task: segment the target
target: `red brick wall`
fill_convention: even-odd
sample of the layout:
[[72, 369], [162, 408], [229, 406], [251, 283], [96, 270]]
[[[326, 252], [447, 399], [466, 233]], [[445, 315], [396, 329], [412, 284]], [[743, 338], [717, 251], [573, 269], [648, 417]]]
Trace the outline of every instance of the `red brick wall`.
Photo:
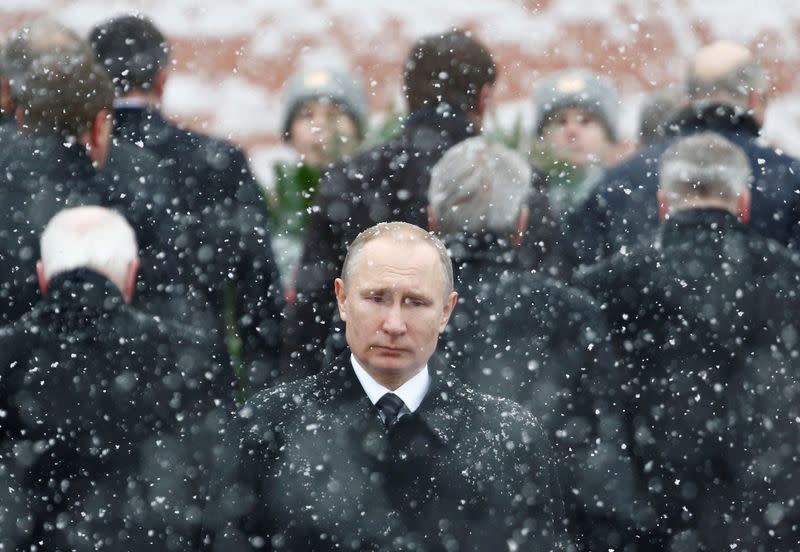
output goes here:
[[533, 81], [544, 72], [580, 64], [614, 78], [628, 102], [625, 116], [629, 133], [634, 126], [636, 94], [681, 79], [687, 56], [703, 43], [714, 38], [734, 38], [754, 49], [773, 77], [774, 95], [780, 100], [767, 123], [772, 140], [800, 150], [800, 138], [796, 137], [800, 112], [790, 95], [797, 87], [796, 68], [800, 59], [800, 3], [789, 0], [766, 0], [755, 5], [748, 0], [580, 0], [481, 0], [472, 4], [456, 0], [409, 0], [399, 3], [377, 0], [292, 0], [224, 3], [211, 0], [172, 3], [153, 0], [3, 0], [0, 10], [0, 28], [5, 32], [32, 17], [49, 14], [84, 34], [93, 23], [112, 15], [140, 10], [150, 16], [169, 35], [174, 47], [174, 76], [165, 101], [167, 110], [184, 123], [235, 139], [254, 153], [265, 152], [276, 146], [281, 85], [302, 59], [318, 50], [333, 51], [329, 58], [350, 63], [369, 83], [371, 109], [384, 112], [399, 101], [399, 78], [403, 56], [411, 41], [421, 33], [456, 26], [473, 30], [497, 55], [501, 69], [495, 100], [507, 117], [525, 110]]

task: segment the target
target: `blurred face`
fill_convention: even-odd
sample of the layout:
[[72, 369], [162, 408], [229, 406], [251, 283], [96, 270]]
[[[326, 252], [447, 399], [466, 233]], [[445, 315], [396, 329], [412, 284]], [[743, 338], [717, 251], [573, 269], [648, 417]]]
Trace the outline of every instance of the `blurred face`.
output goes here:
[[338, 278], [335, 285], [340, 315], [345, 322], [347, 343], [358, 361], [371, 376], [388, 388], [395, 389], [420, 371], [435, 351], [439, 334], [444, 330], [457, 298], [455, 291], [445, 295], [444, 278], [438, 254], [432, 245], [418, 242], [400, 241], [390, 238], [377, 238], [363, 246], [360, 252], [351, 262], [346, 284]]
[[543, 138], [560, 160], [568, 162], [579, 167], [586, 167], [593, 164], [604, 164], [611, 153], [613, 145], [601, 120], [594, 114], [581, 108], [565, 108], [553, 114], [543, 129]]
[[357, 125], [350, 115], [335, 103], [325, 99], [307, 101], [297, 111], [290, 125], [290, 143], [308, 164], [321, 167], [355, 150], [359, 142]]

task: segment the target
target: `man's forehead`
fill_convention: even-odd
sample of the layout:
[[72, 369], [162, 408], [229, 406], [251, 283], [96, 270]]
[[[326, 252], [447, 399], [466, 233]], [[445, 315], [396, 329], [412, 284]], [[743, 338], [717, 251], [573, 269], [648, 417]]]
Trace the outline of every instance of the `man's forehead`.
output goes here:
[[382, 237], [371, 241], [364, 245], [357, 257], [357, 270], [372, 267], [393, 267], [411, 270], [427, 270], [431, 268], [435, 268], [438, 258], [436, 250], [429, 242], [423, 241], [418, 238], [402, 239], [395, 239], [391, 237]]
[[437, 254], [436, 248], [429, 240], [414, 235], [402, 233], [393, 233], [379, 236], [366, 243], [362, 247], [362, 253], [372, 252], [373, 256], [378, 255], [401, 253], [404, 251], [412, 251], [416, 254], [422, 255], [424, 250], [431, 259], [435, 259]]
[[396, 279], [395, 286], [407, 278], [420, 277], [427, 279], [432, 276], [436, 276], [435, 283], [439, 285], [439, 258], [436, 250], [430, 243], [418, 238], [413, 238], [396, 240], [392, 237], [380, 237], [365, 244], [358, 253], [351, 271], [351, 276], [362, 281], [369, 280], [379, 280], [386, 285], [392, 285], [392, 281]]

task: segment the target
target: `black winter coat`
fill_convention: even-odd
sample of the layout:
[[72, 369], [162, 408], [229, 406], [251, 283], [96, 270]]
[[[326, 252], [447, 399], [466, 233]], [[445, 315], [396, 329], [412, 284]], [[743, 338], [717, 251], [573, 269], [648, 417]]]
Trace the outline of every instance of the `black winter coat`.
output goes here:
[[256, 395], [241, 409], [233, 441], [238, 444], [238, 458], [227, 463], [219, 481], [222, 494], [213, 494], [206, 520], [212, 550], [283, 550], [316, 552], [331, 550], [498, 550], [516, 546], [520, 551], [561, 550], [565, 546], [554, 462], [544, 433], [534, 418], [513, 402], [479, 394], [437, 368], [438, 364], [431, 359], [432, 386], [418, 410], [387, 429], [354, 374], [347, 351], [325, 370], [302, 381], [283, 385]]
[[[453, 259], [459, 302], [451, 318], [443, 341], [461, 380], [478, 391], [516, 401], [532, 413], [544, 426], [559, 458], [563, 487], [571, 492], [565, 495], [572, 532], [579, 538], [587, 523], [602, 523], [609, 508], [630, 493], [625, 488], [631, 481], [629, 464], [609, 452], [619, 450], [621, 419], [618, 390], [608, 384], [618, 376], [610, 350], [605, 318], [593, 300], [584, 293], [522, 268], [514, 248], [490, 235], [468, 236], [448, 236], [445, 241]], [[596, 504], [602, 501], [607, 506], [599, 509]]]
[[51, 280], [47, 296], [14, 324], [0, 329], [0, 546], [4, 550], [56, 550], [134, 552], [142, 550], [183, 550], [198, 527], [205, 474], [221, 423], [233, 406], [227, 398], [231, 383], [229, 373], [211, 371], [207, 349], [195, 332], [149, 317], [125, 305], [116, 287], [99, 274], [82, 269], [58, 275]]
[[[630, 159], [609, 169], [585, 204], [569, 219], [564, 242], [569, 242], [574, 248], [570, 253], [572, 265], [591, 264], [620, 250], [638, 243], [647, 243], [658, 224], [658, 208], [656, 195], [659, 175], [658, 167], [660, 158], [671, 142], [646, 147]], [[677, 115], [669, 128], [677, 138], [707, 131], [715, 132], [742, 148], [749, 159], [754, 180], [752, 186], [751, 227], [762, 235], [794, 248], [800, 245], [800, 161], [764, 144], [759, 139], [760, 128], [752, 117], [726, 105], [712, 105], [701, 109], [690, 107]]]
[[800, 435], [796, 426], [800, 409], [800, 264], [795, 256], [777, 242], [763, 238], [725, 211], [713, 209], [692, 209], [674, 214], [654, 237], [654, 246], [638, 246], [627, 254], [619, 254], [577, 275], [575, 280], [598, 297], [608, 315], [622, 371], [628, 447], [636, 467], [639, 498], [637, 518], [632, 520], [640, 550], [681, 550], [698, 542], [701, 550], [800, 550], [800, 486], [797, 476], [800, 465]]
[[172, 201], [172, 210], [178, 213], [176, 251], [181, 260], [182, 271], [167, 314], [208, 332], [216, 345], [216, 353], [228, 364], [225, 326], [226, 304], [231, 308], [229, 315], [241, 344], [239, 354], [251, 388], [258, 389], [269, 384], [276, 375], [280, 351], [280, 323], [283, 306], [283, 295], [272, 249], [265, 204], [243, 151], [231, 143], [181, 128], [169, 122], [155, 108], [117, 108], [115, 112], [115, 136], [139, 145], [156, 156], [168, 173], [169, 179], [164, 191]]
[[140, 249], [141, 262], [139, 283], [135, 303], [141, 309], [150, 310], [168, 301], [166, 287], [178, 275], [177, 256], [174, 252], [173, 220], [168, 210], [169, 198], [162, 190], [164, 177], [155, 158], [139, 148], [125, 143], [111, 143], [104, 168], [96, 167], [84, 148], [53, 134], [25, 138], [18, 136], [10, 147], [0, 154], [0, 203], [3, 207], [0, 218], [0, 323], [15, 321], [39, 300], [35, 266], [39, 256], [39, 238], [48, 221], [61, 209], [83, 205], [98, 205], [114, 209], [124, 216], [134, 229]]

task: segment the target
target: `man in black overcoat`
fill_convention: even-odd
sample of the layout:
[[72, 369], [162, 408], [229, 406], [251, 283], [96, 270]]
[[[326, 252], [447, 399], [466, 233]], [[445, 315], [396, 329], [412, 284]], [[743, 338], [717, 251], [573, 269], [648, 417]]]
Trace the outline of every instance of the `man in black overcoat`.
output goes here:
[[207, 542], [211, 550], [476, 550], [514, 549], [536, 551], [565, 549], [564, 528], [554, 461], [545, 435], [537, 421], [516, 403], [478, 393], [460, 381], [433, 354], [458, 298], [452, 287], [452, 267], [443, 244], [423, 230], [407, 223], [382, 223], [362, 232], [350, 247], [341, 277], [335, 283], [339, 312], [346, 325], [348, 350], [316, 375], [257, 394], [242, 409], [230, 434], [234, 456], [220, 470], [218, 491], [212, 495], [206, 514]]
[[0, 328], [0, 547], [5, 550], [141, 551], [186, 549], [198, 528], [205, 480], [218, 430], [233, 406], [229, 396], [231, 373], [212, 369], [208, 349], [198, 332], [149, 316], [131, 307], [139, 261], [134, 232], [119, 213], [95, 206], [63, 210], [50, 221], [41, 238], [42, 257], [37, 272], [44, 297], [14, 324]]
[[164, 191], [172, 202], [171, 210], [178, 213], [176, 247], [183, 271], [177, 283], [182, 292], [174, 294], [169, 311], [211, 335], [219, 353], [228, 361], [226, 316], [239, 341], [238, 354], [251, 390], [270, 384], [278, 372], [283, 295], [271, 245], [266, 208], [244, 152], [232, 143], [181, 127], [167, 120], [159, 108], [170, 71], [170, 45], [151, 21], [141, 16], [120, 16], [99, 24], [89, 32], [89, 39], [98, 61], [111, 74], [117, 97], [114, 103], [114, 136], [123, 141], [133, 143], [156, 156], [170, 177]]
[[797, 331], [800, 326], [800, 265], [795, 255], [775, 241], [763, 237], [747, 224], [750, 201], [750, 166], [745, 152], [715, 133], [703, 133], [679, 140], [666, 151], [659, 166], [660, 189], [658, 195], [662, 222], [650, 245], [641, 245], [580, 272], [575, 281], [593, 293], [606, 311], [624, 379], [622, 386], [627, 446], [636, 467], [640, 517], [629, 525], [636, 529], [630, 540], [641, 550], [796, 550], [800, 541], [800, 487], [797, 480], [800, 445], [796, 424], [800, 389]]
[[572, 491], [565, 496], [572, 532], [588, 545], [591, 536], [580, 537], [582, 532], [599, 533], [613, 509], [624, 510], [630, 505], [632, 479], [628, 460], [617, 455], [621, 441], [621, 410], [617, 402], [619, 392], [611, 382], [619, 376], [610, 351], [605, 319], [599, 307], [586, 293], [525, 269], [518, 256], [528, 215], [527, 198], [531, 190], [529, 165], [518, 153], [475, 136], [451, 148], [432, 169], [429, 192], [429, 227], [441, 234], [454, 262], [455, 281], [459, 294], [459, 308], [452, 316], [443, 341], [461, 380], [479, 391], [516, 401], [541, 421], [560, 461], [562, 486]]

